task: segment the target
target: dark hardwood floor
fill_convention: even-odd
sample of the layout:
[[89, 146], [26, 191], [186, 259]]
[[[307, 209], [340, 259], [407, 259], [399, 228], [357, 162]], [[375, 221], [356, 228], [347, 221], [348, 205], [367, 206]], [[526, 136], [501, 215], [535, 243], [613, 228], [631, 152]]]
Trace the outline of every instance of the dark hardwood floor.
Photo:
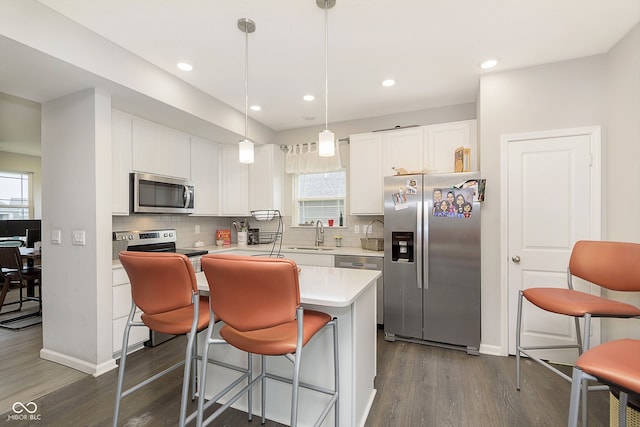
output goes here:
[[[376, 379], [377, 394], [366, 427], [443, 426], [566, 426], [569, 402], [569, 383], [536, 364], [527, 361], [523, 365], [522, 389], [518, 392], [515, 388], [515, 358], [482, 355], [472, 356], [460, 351], [403, 342], [385, 342], [380, 331], [378, 341], [378, 375]], [[9, 418], [12, 410], [0, 416], [0, 425], [41, 427], [46, 426], [111, 426], [117, 374], [115, 370], [96, 378], [87, 376], [35, 400], [38, 419], [17, 421]], [[177, 422], [182, 372], [179, 370], [123, 400], [119, 425], [131, 427], [154, 426], [175, 426]], [[146, 348], [131, 355], [128, 362], [126, 382], [133, 383], [139, 376], [146, 376], [183, 357], [185, 340], [181, 336], [155, 348]], [[607, 392], [591, 392], [589, 406], [591, 427], [608, 425], [608, 411], [609, 399]], [[259, 417], [249, 424], [245, 414], [234, 410], [230, 410], [212, 426], [260, 426]], [[267, 427], [282, 426], [278, 423], [267, 422]], [[193, 402], [189, 410], [196, 409]]]

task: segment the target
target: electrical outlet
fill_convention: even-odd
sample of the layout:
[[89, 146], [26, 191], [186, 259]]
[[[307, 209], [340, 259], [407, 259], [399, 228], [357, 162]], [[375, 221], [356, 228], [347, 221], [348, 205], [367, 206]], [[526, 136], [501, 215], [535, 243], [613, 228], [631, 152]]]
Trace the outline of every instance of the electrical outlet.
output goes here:
[[358, 234], [360, 233], [360, 229], [359, 225], [355, 225], [354, 227], [354, 231], [357, 235]]
[[195, 225], [195, 234], [200, 234], [200, 225]]
[[86, 234], [84, 230], [73, 230], [72, 233], [72, 245], [76, 245], [83, 246], [86, 244], [86, 238], [85, 236]]

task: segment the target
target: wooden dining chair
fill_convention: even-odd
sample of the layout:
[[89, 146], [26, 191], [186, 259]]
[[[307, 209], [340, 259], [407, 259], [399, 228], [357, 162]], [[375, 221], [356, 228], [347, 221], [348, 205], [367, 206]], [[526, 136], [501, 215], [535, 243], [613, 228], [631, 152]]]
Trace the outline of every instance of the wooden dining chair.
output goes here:
[[[585, 390], [582, 384], [588, 380], [597, 381], [619, 391], [618, 425], [622, 427], [627, 425], [627, 406], [629, 394], [639, 399], [640, 395], [640, 339], [620, 339], [602, 344], [584, 352], [578, 359], [573, 370], [568, 427], [577, 427], [581, 391]], [[587, 400], [582, 398], [583, 408], [583, 425], [587, 424], [586, 416], [587, 412], [586, 408]]]
[[[205, 420], [204, 411], [217, 400], [219, 395], [206, 402], [204, 392], [199, 395], [197, 426], [207, 425], [244, 394], [248, 392], [248, 413], [251, 420], [252, 409], [251, 389], [260, 381], [262, 390], [261, 397], [262, 423], [265, 424], [266, 388], [267, 379], [291, 383], [291, 412], [289, 425], [297, 426], [299, 389], [304, 388], [326, 396], [322, 411], [317, 417], [316, 425], [320, 425], [333, 407], [335, 419], [335, 426], [339, 426], [339, 381], [337, 320], [326, 313], [303, 309], [300, 304], [299, 273], [297, 265], [291, 259], [215, 254], [202, 256], [201, 262], [210, 290], [210, 309], [224, 324], [219, 332], [225, 343], [251, 354], [260, 355], [261, 369], [257, 376], [250, 370], [228, 386], [233, 387], [245, 379], [248, 383]], [[334, 386], [331, 390], [314, 384], [303, 383], [300, 379], [301, 360], [304, 346], [321, 331], [329, 326], [332, 330], [333, 348]], [[268, 372], [266, 356], [283, 356], [293, 364], [292, 380]], [[210, 322], [202, 358], [208, 360], [210, 346], [221, 342], [213, 336], [213, 326]], [[206, 372], [208, 363], [204, 363], [202, 370], [202, 388], [205, 389], [207, 377]]]
[[[42, 309], [41, 286], [41, 269], [25, 268], [23, 264], [19, 248], [16, 246], [0, 246], [0, 266], [4, 278], [2, 289], [0, 293], [0, 307], [18, 304], [18, 308], [11, 311], [21, 311], [23, 307], [23, 303], [27, 301], [34, 300], [38, 301], [38, 312], [28, 314], [28, 316], [33, 316], [40, 315]], [[27, 283], [32, 283], [40, 287], [37, 297], [25, 297], [22, 290], [29, 284]], [[19, 300], [8, 303], [5, 303], [6, 296], [11, 286], [15, 286], [19, 288]], [[12, 321], [19, 320], [18, 318], [13, 318]]]

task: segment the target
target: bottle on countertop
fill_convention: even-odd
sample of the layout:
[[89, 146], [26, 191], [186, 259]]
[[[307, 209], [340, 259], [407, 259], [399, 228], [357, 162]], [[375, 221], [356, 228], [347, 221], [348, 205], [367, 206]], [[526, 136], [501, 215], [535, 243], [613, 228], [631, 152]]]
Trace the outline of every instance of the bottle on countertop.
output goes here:
[[343, 216], [342, 212], [340, 212], [339, 221], [339, 226], [343, 226], [344, 225], [343, 222]]

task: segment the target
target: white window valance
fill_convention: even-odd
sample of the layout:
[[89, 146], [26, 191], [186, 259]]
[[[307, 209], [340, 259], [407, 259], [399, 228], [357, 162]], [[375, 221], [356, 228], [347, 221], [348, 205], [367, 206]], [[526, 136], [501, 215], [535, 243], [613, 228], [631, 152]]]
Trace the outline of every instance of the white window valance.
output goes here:
[[340, 171], [343, 168], [340, 157], [340, 148], [336, 146], [335, 155], [331, 157], [323, 157], [319, 156], [316, 143], [304, 143], [304, 144], [286, 145], [286, 151], [285, 169], [288, 174], [316, 173]]

